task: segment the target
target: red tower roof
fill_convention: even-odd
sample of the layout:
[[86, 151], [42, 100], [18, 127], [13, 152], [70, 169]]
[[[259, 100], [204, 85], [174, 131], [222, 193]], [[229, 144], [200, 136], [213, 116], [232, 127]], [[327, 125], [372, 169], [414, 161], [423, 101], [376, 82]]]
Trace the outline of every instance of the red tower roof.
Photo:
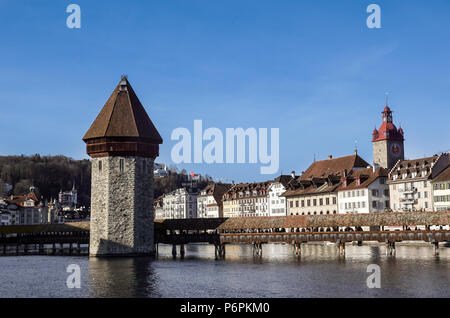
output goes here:
[[392, 116], [392, 112], [388, 106], [386, 106], [381, 114], [383, 114], [382, 118], [383, 122], [381, 126], [379, 127], [378, 131], [374, 128], [372, 142], [383, 140], [395, 140], [404, 141], [404, 136], [402, 128], [398, 129], [393, 123]]

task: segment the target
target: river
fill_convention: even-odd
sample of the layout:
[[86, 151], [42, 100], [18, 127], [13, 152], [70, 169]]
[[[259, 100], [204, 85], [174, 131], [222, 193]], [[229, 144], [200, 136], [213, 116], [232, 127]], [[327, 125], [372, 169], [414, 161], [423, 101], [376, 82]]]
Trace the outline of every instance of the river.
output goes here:
[[[298, 258], [292, 254], [292, 246], [280, 244], [268, 244], [263, 246], [263, 257], [253, 256], [251, 245], [226, 245], [226, 259], [214, 260], [214, 247], [209, 245], [190, 245], [186, 247], [186, 255], [184, 259], [172, 259], [171, 246], [160, 245], [158, 258], [94, 258], [75, 256], [10, 256], [0, 257], [0, 297], [185, 297], [189, 298], [220, 297], [381, 297], [450, 297], [450, 248], [440, 248], [440, 256], [434, 256], [432, 246], [397, 246], [396, 257], [387, 256], [383, 246], [346, 246], [346, 258], [340, 258], [334, 245], [308, 245], [302, 247], [302, 256]], [[368, 289], [366, 281], [371, 272], [366, 272], [369, 264], [377, 264], [380, 268], [381, 288]], [[80, 288], [67, 288], [66, 281], [69, 274], [66, 270], [71, 263], [80, 266]]]

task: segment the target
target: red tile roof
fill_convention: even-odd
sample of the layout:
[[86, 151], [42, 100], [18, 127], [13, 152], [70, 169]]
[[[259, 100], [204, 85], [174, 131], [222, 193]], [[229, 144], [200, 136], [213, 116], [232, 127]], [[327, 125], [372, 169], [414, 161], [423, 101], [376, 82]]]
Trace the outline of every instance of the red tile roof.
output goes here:
[[[375, 173], [372, 168], [356, 170], [352, 173], [352, 175], [347, 178], [347, 185], [345, 188], [342, 183], [338, 188], [337, 191], [342, 191], [347, 190], [367, 188], [371, 184], [376, 180], [381, 177], [388, 177], [389, 170], [381, 167], [380, 167], [375, 170]], [[360, 180], [360, 185], [357, 185], [357, 181], [358, 177]]]
[[333, 174], [338, 176], [342, 176], [344, 170], [347, 170], [347, 174], [351, 172], [353, 168], [366, 168], [370, 165], [366, 161], [356, 154], [352, 155], [346, 156], [333, 159], [329, 159], [317, 161], [310, 165], [308, 169], [298, 178], [301, 180], [306, 180], [310, 179], [314, 177], [319, 178], [326, 178], [328, 175]]

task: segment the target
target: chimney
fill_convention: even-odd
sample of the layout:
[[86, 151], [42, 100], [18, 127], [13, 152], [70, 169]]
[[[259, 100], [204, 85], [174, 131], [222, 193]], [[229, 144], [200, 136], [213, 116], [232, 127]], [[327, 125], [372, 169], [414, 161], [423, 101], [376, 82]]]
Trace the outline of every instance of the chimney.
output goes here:
[[343, 173], [343, 177], [346, 178], [347, 178], [347, 169], [344, 169]]
[[330, 161], [332, 159], [332, 155], [329, 155], [328, 158]]
[[292, 171], [291, 173], [291, 177], [294, 178], [295, 178], [295, 171]]
[[379, 164], [375, 163], [373, 165], [373, 173], [375, 173], [379, 166]]

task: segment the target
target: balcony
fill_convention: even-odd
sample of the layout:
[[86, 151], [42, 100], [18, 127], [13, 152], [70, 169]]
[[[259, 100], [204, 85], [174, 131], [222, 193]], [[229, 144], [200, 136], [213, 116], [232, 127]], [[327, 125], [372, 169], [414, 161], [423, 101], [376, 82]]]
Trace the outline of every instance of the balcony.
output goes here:
[[417, 188], [413, 187], [412, 188], [400, 189], [399, 188], [399, 192], [406, 194], [412, 194], [417, 192]]

